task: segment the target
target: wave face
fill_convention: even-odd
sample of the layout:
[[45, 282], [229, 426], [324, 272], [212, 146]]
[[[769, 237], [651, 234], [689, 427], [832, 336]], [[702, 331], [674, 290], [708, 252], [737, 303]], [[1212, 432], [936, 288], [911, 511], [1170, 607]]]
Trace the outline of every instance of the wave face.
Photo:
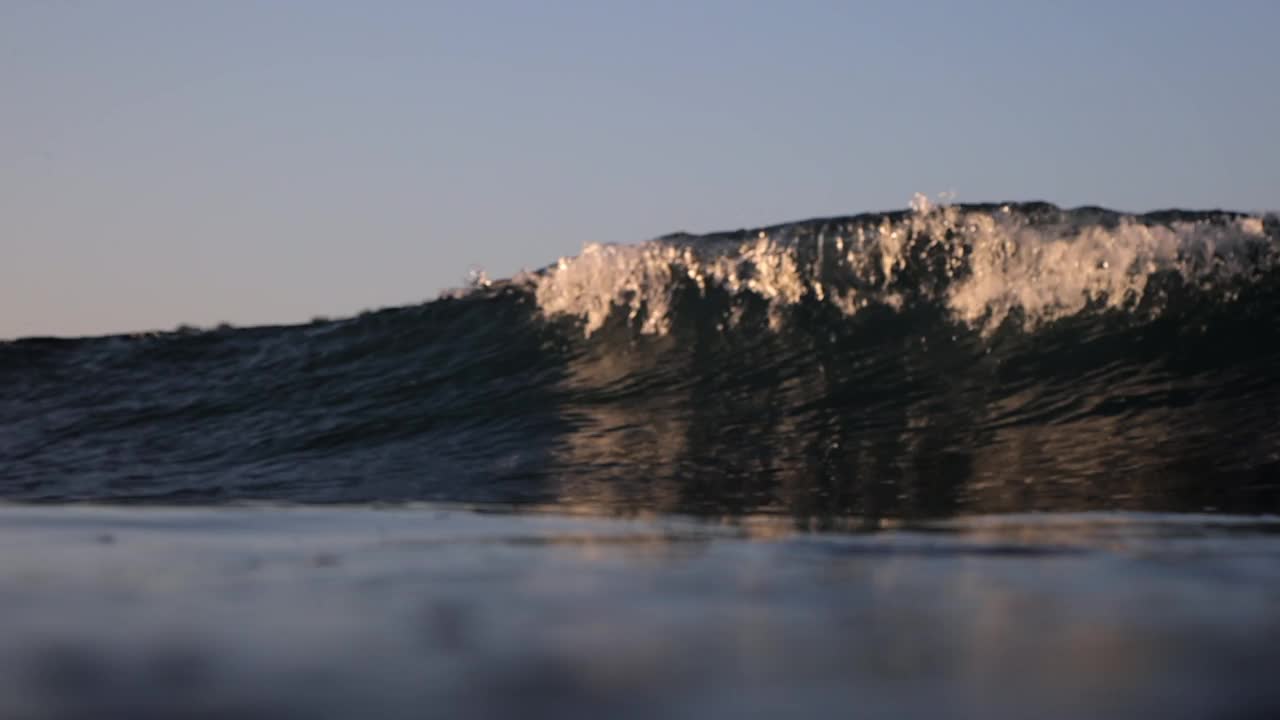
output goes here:
[[192, 502], [260, 499], [299, 502], [439, 501], [553, 504], [609, 511], [782, 512], [804, 517], [932, 517], [965, 513], [1103, 509], [1280, 512], [1280, 221], [1274, 216], [1180, 210], [1138, 215], [1035, 204], [938, 207], [804, 222], [704, 236], [674, 235], [632, 246], [594, 245], [543, 270], [453, 293], [433, 302], [301, 326], [211, 330], [81, 339], [25, 339], [0, 345], [0, 493], [7, 499]]

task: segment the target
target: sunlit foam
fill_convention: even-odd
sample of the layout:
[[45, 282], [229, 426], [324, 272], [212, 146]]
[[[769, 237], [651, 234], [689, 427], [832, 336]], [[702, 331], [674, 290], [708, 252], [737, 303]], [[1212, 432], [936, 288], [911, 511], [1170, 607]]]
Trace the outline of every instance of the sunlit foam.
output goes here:
[[[872, 304], [901, 309], [910, 295], [945, 305], [954, 319], [987, 334], [1010, 320], [1030, 328], [1093, 308], [1118, 309], [1143, 301], [1154, 275], [1168, 271], [1205, 288], [1276, 266], [1276, 240], [1267, 236], [1262, 217], [1235, 217], [1168, 223], [1148, 222], [1137, 216], [1114, 215], [1106, 223], [1067, 212], [1049, 223], [1007, 206], [994, 211], [928, 203], [917, 198], [910, 213], [821, 224], [804, 223], [732, 237], [675, 236], [632, 245], [588, 244], [580, 254], [522, 279], [532, 284], [543, 315], [580, 317], [587, 336], [599, 330], [613, 313], [621, 311], [646, 334], [666, 334], [671, 326], [675, 292], [691, 283], [702, 293], [715, 286], [735, 296], [752, 295], [768, 303], [770, 325], [776, 328], [791, 305], [810, 300], [829, 305], [850, 316]], [[920, 287], [921, 273], [941, 273], [941, 281]]]

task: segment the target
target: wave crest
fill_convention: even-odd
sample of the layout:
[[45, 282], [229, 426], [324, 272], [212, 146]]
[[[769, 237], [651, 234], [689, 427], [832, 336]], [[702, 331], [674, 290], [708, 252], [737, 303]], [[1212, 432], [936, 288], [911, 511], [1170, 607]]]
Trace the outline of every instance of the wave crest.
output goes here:
[[[898, 308], [920, 302], [943, 305], [953, 319], [988, 334], [1009, 321], [1028, 330], [1086, 310], [1144, 308], [1158, 314], [1163, 308], [1159, 278], [1164, 275], [1201, 291], [1222, 293], [1228, 300], [1238, 288], [1278, 265], [1276, 217], [1220, 212], [1184, 212], [1129, 215], [1093, 208], [1065, 210], [1041, 202], [1015, 205], [918, 205], [910, 211], [807, 221], [754, 230], [699, 236], [676, 234], [636, 245], [589, 244], [577, 255], [522, 279], [531, 283], [543, 315], [580, 317], [587, 336], [597, 332], [614, 313], [621, 312], [645, 334], [666, 334], [671, 326], [677, 294], [691, 286], [702, 294], [715, 287], [742, 301], [752, 296], [768, 303], [770, 327], [778, 328], [788, 308], [804, 302], [824, 303], [849, 316], [872, 304]], [[741, 315], [730, 308], [723, 322], [734, 323]]]

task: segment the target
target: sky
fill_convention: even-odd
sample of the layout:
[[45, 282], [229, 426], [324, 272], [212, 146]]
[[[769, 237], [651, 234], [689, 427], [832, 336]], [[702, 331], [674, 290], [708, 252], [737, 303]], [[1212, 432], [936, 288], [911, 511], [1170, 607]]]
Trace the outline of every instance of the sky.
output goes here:
[[1135, 211], [1172, 207], [1266, 210], [1280, 208], [1280, 2], [846, 2], [378, 1], [0, 0], [0, 338], [290, 322], [426, 301], [481, 267], [493, 278], [544, 266], [590, 242], [633, 243], [673, 231], [700, 232], [907, 206], [914, 194], [954, 193], [958, 202], [1044, 199], [1064, 206], [1095, 204]]

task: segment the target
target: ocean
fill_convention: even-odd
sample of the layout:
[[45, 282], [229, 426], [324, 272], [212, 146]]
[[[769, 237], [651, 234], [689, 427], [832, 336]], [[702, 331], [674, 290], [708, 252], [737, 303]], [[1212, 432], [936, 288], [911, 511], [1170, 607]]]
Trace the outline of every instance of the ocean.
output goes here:
[[1274, 214], [1173, 210], [1138, 215], [1041, 203], [929, 206], [704, 235], [676, 234], [633, 245], [587, 245], [580, 254], [500, 281], [482, 276], [429, 302], [292, 326], [203, 328], [91, 338], [24, 338], [0, 345], [0, 718], [532, 716], [1181, 717], [1265, 718], [1280, 710], [1280, 387], [1280, 220]]

